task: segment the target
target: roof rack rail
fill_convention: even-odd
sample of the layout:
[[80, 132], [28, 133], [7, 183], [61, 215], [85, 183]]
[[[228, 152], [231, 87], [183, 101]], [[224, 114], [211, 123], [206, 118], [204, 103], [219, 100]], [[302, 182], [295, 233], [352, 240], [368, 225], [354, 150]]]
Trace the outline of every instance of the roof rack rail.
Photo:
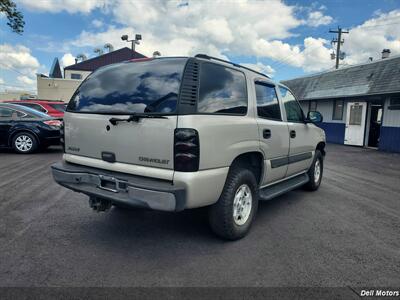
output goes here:
[[198, 54], [194, 56], [197, 58], [207, 59], [210, 60], [214, 60], [230, 64], [236, 67], [242, 68], [248, 70], [265, 77], [269, 79], [271, 78], [267, 75], [260, 72], [254, 70], [250, 68], [243, 66], [239, 64], [233, 63], [233, 62], [218, 58], [204, 54]]

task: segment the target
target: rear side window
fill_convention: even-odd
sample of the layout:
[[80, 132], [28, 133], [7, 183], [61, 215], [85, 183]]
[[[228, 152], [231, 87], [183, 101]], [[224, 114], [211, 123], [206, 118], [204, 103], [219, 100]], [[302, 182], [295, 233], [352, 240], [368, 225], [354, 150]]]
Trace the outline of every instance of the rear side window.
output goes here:
[[0, 118], [11, 118], [12, 116], [12, 110], [11, 110], [7, 108], [0, 108]]
[[41, 106], [41, 105], [33, 103], [15, 103], [26, 107], [28, 107], [34, 109], [41, 112], [45, 113], [48, 111]]
[[156, 113], [167, 114], [176, 112], [177, 102], [181, 80], [185, 64], [188, 59], [182, 58], [175, 58], [171, 59], [157, 59], [139, 62], [132, 62], [113, 64], [102, 68], [96, 71], [85, 80], [76, 91], [68, 105], [67, 111], [90, 113], [115, 114], [146, 113]]
[[236, 70], [219, 65], [210, 63], [203, 63], [201, 67], [200, 86], [198, 106], [198, 113], [209, 113], [236, 114], [243, 115], [247, 113], [247, 103], [248, 103], [245, 77], [243, 73]]
[[58, 111], [63, 112], [65, 111], [65, 105], [63, 104], [49, 104], [52, 108]]
[[259, 82], [256, 82], [255, 85], [256, 90], [257, 108], [257, 112], [259, 117], [268, 119], [277, 120], [281, 121], [281, 114], [277, 95], [274, 86]]

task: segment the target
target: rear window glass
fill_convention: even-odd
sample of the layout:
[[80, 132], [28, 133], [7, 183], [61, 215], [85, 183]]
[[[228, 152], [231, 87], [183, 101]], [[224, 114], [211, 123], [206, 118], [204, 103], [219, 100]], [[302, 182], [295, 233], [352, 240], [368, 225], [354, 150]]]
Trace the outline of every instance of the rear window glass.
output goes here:
[[247, 94], [245, 77], [243, 73], [230, 68], [210, 63], [204, 63], [201, 67], [200, 86], [198, 108], [198, 113], [215, 113], [238, 114], [242, 115], [247, 113]]
[[[25, 117], [36, 118], [49, 118], [49, 115], [46, 114], [42, 112], [36, 110], [29, 107], [18, 104], [10, 104], [11, 107], [9, 108], [5, 108], [8, 109], [15, 110], [19, 112], [18, 116], [23, 116], [23, 114], [26, 114], [27, 116]], [[21, 113], [21, 112], [23, 113], [22, 115]]]
[[58, 111], [63, 112], [65, 111], [65, 104], [49, 104], [51, 107]]
[[33, 103], [20, 103], [14, 102], [14, 104], [16, 104], [21, 105], [26, 107], [31, 108], [40, 112], [46, 113], [47, 112], [46, 109], [44, 109], [41, 105]]
[[140, 113], [159, 113], [163, 114], [174, 113], [176, 110], [180, 84], [185, 64], [188, 59], [180, 58], [174, 59], [160, 59], [138, 62], [113, 64], [100, 69], [88, 77], [81, 85], [73, 96], [67, 108], [67, 111], [93, 113], [119, 114]]
[[34, 118], [50, 118], [48, 117], [50, 116], [45, 113], [29, 107], [20, 105], [15, 105], [17, 109], [29, 115], [29, 117]]

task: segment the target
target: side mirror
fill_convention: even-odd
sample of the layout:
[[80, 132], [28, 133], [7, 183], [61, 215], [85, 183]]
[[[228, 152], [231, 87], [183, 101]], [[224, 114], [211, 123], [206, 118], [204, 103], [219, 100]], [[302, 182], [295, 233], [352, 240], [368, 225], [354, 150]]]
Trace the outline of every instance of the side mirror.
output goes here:
[[307, 115], [307, 119], [306, 121], [310, 123], [319, 123], [323, 122], [323, 117], [320, 112], [316, 111], [309, 111]]

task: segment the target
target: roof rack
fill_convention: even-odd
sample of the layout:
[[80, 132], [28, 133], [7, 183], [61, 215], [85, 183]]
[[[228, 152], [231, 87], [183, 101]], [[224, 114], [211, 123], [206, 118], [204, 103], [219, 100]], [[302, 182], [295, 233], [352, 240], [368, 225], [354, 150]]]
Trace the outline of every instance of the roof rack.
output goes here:
[[207, 59], [210, 60], [214, 60], [230, 64], [236, 67], [241, 68], [248, 70], [265, 77], [269, 79], [271, 78], [267, 75], [260, 72], [254, 70], [250, 68], [225, 60], [211, 56], [204, 54], [198, 54], [194, 56], [197, 58]]

